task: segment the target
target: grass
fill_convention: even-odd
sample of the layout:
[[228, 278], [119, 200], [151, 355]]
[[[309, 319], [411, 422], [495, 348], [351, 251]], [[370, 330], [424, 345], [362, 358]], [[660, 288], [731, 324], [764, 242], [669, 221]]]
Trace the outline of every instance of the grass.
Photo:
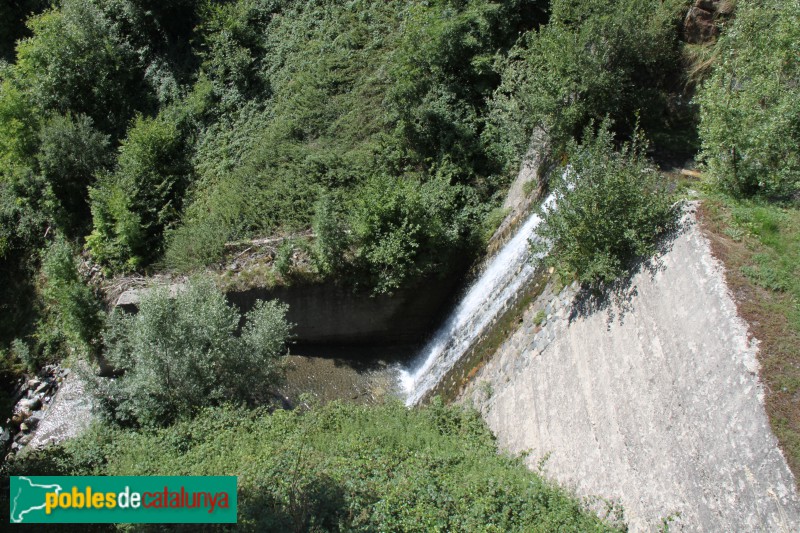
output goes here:
[[[499, 453], [494, 439], [476, 411], [446, 406], [438, 400], [425, 408], [409, 410], [399, 402], [367, 407], [335, 402], [306, 409], [274, 412], [228, 408], [205, 410], [195, 418], [164, 429], [135, 431], [96, 426], [77, 440], [17, 459], [8, 466], [8, 474], [189, 475], [238, 475], [238, 531], [439, 531], [610, 532], [622, 525], [604, 522], [588, 511], [579, 499], [526, 468], [522, 460]], [[203, 527], [200, 531], [231, 531], [226, 525]], [[198, 531], [198, 525], [186, 526], [177, 531]], [[0, 491], [0, 505], [5, 504], [6, 491]]]
[[800, 209], [753, 200], [740, 200], [716, 193], [704, 193], [699, 215], [702, 225], [711, 243], [714, 255], [725, 264], [727, 282], [734, 296], [741, 316], [749, 323], [753, 336], [760, 341], [759, 358], [761, 365], [761, 380], [764, 385], [766, 409], [771, 425], [796, 479], [800, 479], [800, 350]]

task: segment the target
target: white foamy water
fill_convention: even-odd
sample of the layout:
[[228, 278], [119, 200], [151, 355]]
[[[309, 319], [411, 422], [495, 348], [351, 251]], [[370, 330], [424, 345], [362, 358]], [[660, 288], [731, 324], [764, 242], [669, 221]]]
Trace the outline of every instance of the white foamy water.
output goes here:
[[[542, 220], [534, 211], [517, 231], [511, 240], [504, 245], [469, 289], [441, 327], [423, 349], [410, 369], [401, 371], [400, 379], [403, 390], [407, 393], [406, 404], [413, 405], [419, 402], [447, 373], [485, 331], [495, 318], [499, 316], [508, 303], [533, 276], [536, 264], [544, 254], [532, 254], [529, 241], [537, 240], [536, 229]], [[555, 203], [552, 195], [544, 201], [544, 206], [550, 207]]]

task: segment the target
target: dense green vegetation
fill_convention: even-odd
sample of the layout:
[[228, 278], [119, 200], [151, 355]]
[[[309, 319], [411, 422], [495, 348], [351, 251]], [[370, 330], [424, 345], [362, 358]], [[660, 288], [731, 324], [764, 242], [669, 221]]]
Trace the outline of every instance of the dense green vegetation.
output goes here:
[[670, 111], [670, 98], [680, 91], [682, 77], [679, 24], [687, 1], [652, 2], [645, 0], [556, 0], [551, 3], [550, 22], [539, 30], [526, 33], [509, 53], [499, 59], [501, 82], [490, 105], [489, 123], [484, 134], [490, 148], [511, 170], [515, 169], [526, 152], [533, 131], [539, 127], [548, 133], [554, 154], [559, 156], [570, 139], [579, 139], [586, 126], [593, 121], [598, 123], [608, 116], [612, 119], [616, 133], [623, 138], [632, 134], [637, 123], [654, 139], [661, 140], [681, 127], [681, 113]]
[[607, 122], [602, 124], [596, 136], [589, 128], [581, 145], [572, 140], [567, 147], [569, 166], [551, 185], [556, 204], [543, 209], [543, 223], [538, 234], [551, 245], [547, 259], [563, 279], [568, 279], [574, 274], [580, 282], [590, 284], [611, 283], [625, 275], [638, 259], [651, 257], [657, 250], [658, 239], [665, 236], [675, 229], [678, 211], [666, 189], [667, 185], [656, 169], [647, 162], [643, 153], [642, 139], [635, 136], [631, 144], [626, 144], [618, 151], [614, 151], [612, 135]]
[[154, 290], [142, 296], [138, 313], [132, 316], [119, 311], [112, 313], [105, 337], [105, 354], [109, 364], [123, 374], [114, 380], [101, 379], [93, 382], [101, 409], [110, 421], [120, 424], [165, 425], [177, 419], [189, 417], [203, 407], [224, 402], [245, 402], [251, 404], [269, 404], [273, 388], [282, 377], [280, 356], [285, 354], [291, 326], [285, 320], [286, 306], [274, 301], [260, 302], [245, 317], [244, 325], [240, 331], [241, 314], [226, 302], [224, 296], [209, 280], [195, 279], [173, 296], [166, 289]]
[[98, 475], [238, 475], [240, 519], [237, 528], [250, 531], [576, 531], [610, 531], [615, 529], [583, 510], [579, 502], [524, 467], [520, 460], [498, 455], [494, 441], [477, 412], [435, 404], [427, 408], [410, 410], [398, 403], [375, 407], [362, 407], [335, 403], [307, 410], [267, 412], [261, 409], [247, 412], [232, 408], [205, 410], [190, 422], [182, 422], [165, 429], [141, 431], [115, 430], [97, 426], [86, 435], [44, 455], [28, 457], [14, 465], [12, 469], [30, 475], [38, 472]]
[[782, 199], [793, 198], [797, 201], [800, 187], [800, 88], [797, 81], [800, 74], [800, 58], [797, 47], [800, 40], [800, 4], [787, 1], [742, 2], [732, 26], [721, 38], [715, 51], [717, 58], [712, 74], [700, 90], [701, 113], [700, 131], [703, 144], [702, 155], [712, 176], [721, 187], [734, 194], [747, 196], [756, 195]]
[[104, 313], [97, 276], [201, 271], [223, 260], [227, 243], [262, 237], [289, 237], [273, 254], [274, 279], [291, 280], [295, 247], [310, 258], [305, 275], [388, 294], [428, 276], [449, 276], [473, 260], [497, 218], [499, 201], [534, 138], [542, 139], [553, 179], [539, 185], [556, 193], [559, 209], [547, 213], [543, 231], [553, 247], [549, 261], [563, 277], [608, 285], [649, 254], [674, 223], [675, 210], [667, 182], [647, 158], [681, 162], [697, 153], [710, 180], [705, 201], [719, 204], [727, 236], [750, 247], [735, 268], [742, 278], [777, 299], [770, 311], [786, 319], [786, 342], [775, 342], [766, 380], [782, 400], [767, 399], [774, 427], [795, 468], [800, 463], [797, 362], [797, 201], [800, 196], [799, 7], [789, 0], [742, 2], [716, 44], [707, 42], [702, 69], [688, 63], [680, 30], [689, 0], [436, 0], [429, 2], [311, 0], [14, 0], [0, 5], [0, 378], [5, 382], [69, 354], [111, 364], [118, 374], [95, 388], [106, 419], [83, 438], [9, 466], [28, 473], [151, 474], [240, 474], [243, 524], [252, 529], [389, 530], [601, 530], [607, 528], [582, 512], [579, 504], [497, 451], [475, 414], [438, 406], [411, 412], [394, 404], [371, 409], [339, 405], [271, 414], [267, 411], [289, 330], [283, 306], [266, 302], [243, 319], [210, 283], [199, 278], [174, 297], [158, 290], [143, 299], [138, 316]]

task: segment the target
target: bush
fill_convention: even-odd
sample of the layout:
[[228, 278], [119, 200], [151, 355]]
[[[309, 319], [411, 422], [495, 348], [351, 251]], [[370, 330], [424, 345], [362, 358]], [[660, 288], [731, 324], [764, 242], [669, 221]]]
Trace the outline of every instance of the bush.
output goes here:
[[658, 172], [645, 161], [641, 137], [637, 135], [632, 143], [624, 145], [620, 151], [615, 151], [608, 123], [604, 122], [596, 135], [587, 127], [582, 145], [572, 141], [568, 146], [569, 165], [560, 178], [554, 180], [552, 188], [557, 205], [543, 208], [539, 235], [552, 245], [546, 262], [556, 268], [563, 280], [575, 275], [579, 281], [589, 284], [610, 283], [623, 276], [637, 259], [650, 257], [656, 252], [658, 239], [676, 227], [677, 211]]
[[100, 133], [94, 128], [92, 120], [85, 116], [62, 116], [56, 115], [45, 124], [40, 132], [40, 147], [37, 157], [39, 167], [58, 204], [56, 211], [59, 225], [70, 238], [82, 237], [88, 233], [91, 216], [88, 200], [88, 189], [93, 183], [94, 175], [109, 167], [112, 161], [109, 145], [109, 137]]
[[29, 19], [27, 24], [34, 36], [19, 43], [16, 67], [22, 81], [32, 94], [36, 108], [64, 114], [70, 112], [89, 116], [100, 130], [107, 133], [120, 134], [137, 107], [147, 103], [147, 96], [144, 81], [144, 67], [135, 48], [121, 35], [112, 18], [97, 5], [104, 2], [77, 0], [65, 0], [59, 9], [52, 9]]
[[230, 408], [205, 410], [194, 419], [163, 429], [134, 432], [95, 427], [87, 435], [11, 465], [10, 474], [161, 475], [238, 475], [238, 530], [253, 531], [444, 531], [595, 532], [616, 530], [584, 509], [578, 500], [527, 469], [521, 460], [498, 453], [494, 439], [476, 412], [437, 404], [420, 409], [408, 409], [399, 403], [368, 407], [335, 403], [308, 410], [278, 411], [271, 415], [262, 410], [246, 411]]
[[191, 171], [187, 146], [180, 130], [180, 118], [168, 112], [151, 119], [139, 116], [134, 122], [121, 146], [116, 171], [103, 175], [96, 186], [90, 191], [94, 230], [87, 240], [87, 247], [96, 260], [116, 270], [131, 270], [148, 264], [160, 256], [163, 249], [163, 235], [166, 228], [177, 220]]
[[502, 82], [490, 103], [486, 130], [483, 137], [493, 155], [502, 161], [509, 171], [517, 171], [520, 160], [528, 149], [535, 128], [542, 128], [550, 137], [553, 151], [560, 152], [568, 141], [579, 136], [591, 121], [600, 121], [607, 115], [612, 118], [619, 133], [631, 135], [640, 110], [647, 131], [664, 127], [663, 121], [667, 108], [667, 93], [680, 76], [679, 17], [685, 1], [652, 2], [645, 0], [553, 0], [550, 21], [538, 31], [529, 31], [497, 66], [502, 75]]
[[795, 43], [800, 42], [800, 3], [784, 0], [760, 0], [740, 3], [735, 20], [717, 43], [717, 59], [712, 74], [700, 91], [702, 154], [709, 172], [725, 190], [740, 195], [763, 195], [789, 197], [800, 193], [800, 88], [797, 81], [800, 76], [800, 57]]
[[99, 300], [90, 287], [84, 283], [77, 269], [77, 262], [70, 246], [65, 241], [58, 239], [44, 252], [42, 260], [42, 283], [41, 292], [46, 308], [46, 318], [39, 326], [37, 336], [43, 345], [48, 345], [62, 335], [67, 347], [73, 352], [86, 356], [97, 356], [100, 345], [100, 337], [104, 326], [105, 316]]
[[477, 202], [468, 187], [450, 184], [447, 176], [441, 176], [422, 183], [388, 177], [374, 177], [358, 192], [350, 212], [349, 221], [356, 249], [355, 260], [356, 266], [361, 269], [361, 276], [377, 292], [391, 293], [411, 280], [436, 273], [444, 275], [455, 262], [459, 251], [470, 251], [480, 235], [475, 229], [480, 227], [480, 212], [474, 207]]
[[246, 324], [239, 330], [241, 318], [238, 311], [226, 303], [224, 295], [209, 280], [195, 279], [172, 297], [166, 288], [153, 289], [142, 296], [138, 314], [126, 315], [118, 311], [113, 314], [105, 338], [106, 356], [110, 364], [125, 372], [119, 379], [99, 382], [97, 393], [107, 415], [118, 422], [146, 425], [162, 425], [193, 414], [200, 408], [222, 402], [265, 402], [271, 399], [271, 388], [279, 381], [281, 374], [280, 356], [285, 352], [284, 346], [289, 336], [290, 326], [285, 319], [287, 307], [277, 302], [261, 302], [245, 316]]

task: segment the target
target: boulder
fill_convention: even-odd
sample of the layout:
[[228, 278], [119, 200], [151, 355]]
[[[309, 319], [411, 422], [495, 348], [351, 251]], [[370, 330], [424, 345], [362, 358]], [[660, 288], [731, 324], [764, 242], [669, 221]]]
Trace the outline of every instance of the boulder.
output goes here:
[[30, 412], [34, 411], [40, 407], [41, 407], [41, 399], [37, 396], [30, 398], [26, 398], [19, 401], [18, 406], [21, 410], [26, 410]]
[[711, 41], [717, 37], [719, 31], [715, 22], [714, 13], [695, 6], [690, 9], [684, 22], [684, 38], [687, 43], [694, 44], [699, 44]]

